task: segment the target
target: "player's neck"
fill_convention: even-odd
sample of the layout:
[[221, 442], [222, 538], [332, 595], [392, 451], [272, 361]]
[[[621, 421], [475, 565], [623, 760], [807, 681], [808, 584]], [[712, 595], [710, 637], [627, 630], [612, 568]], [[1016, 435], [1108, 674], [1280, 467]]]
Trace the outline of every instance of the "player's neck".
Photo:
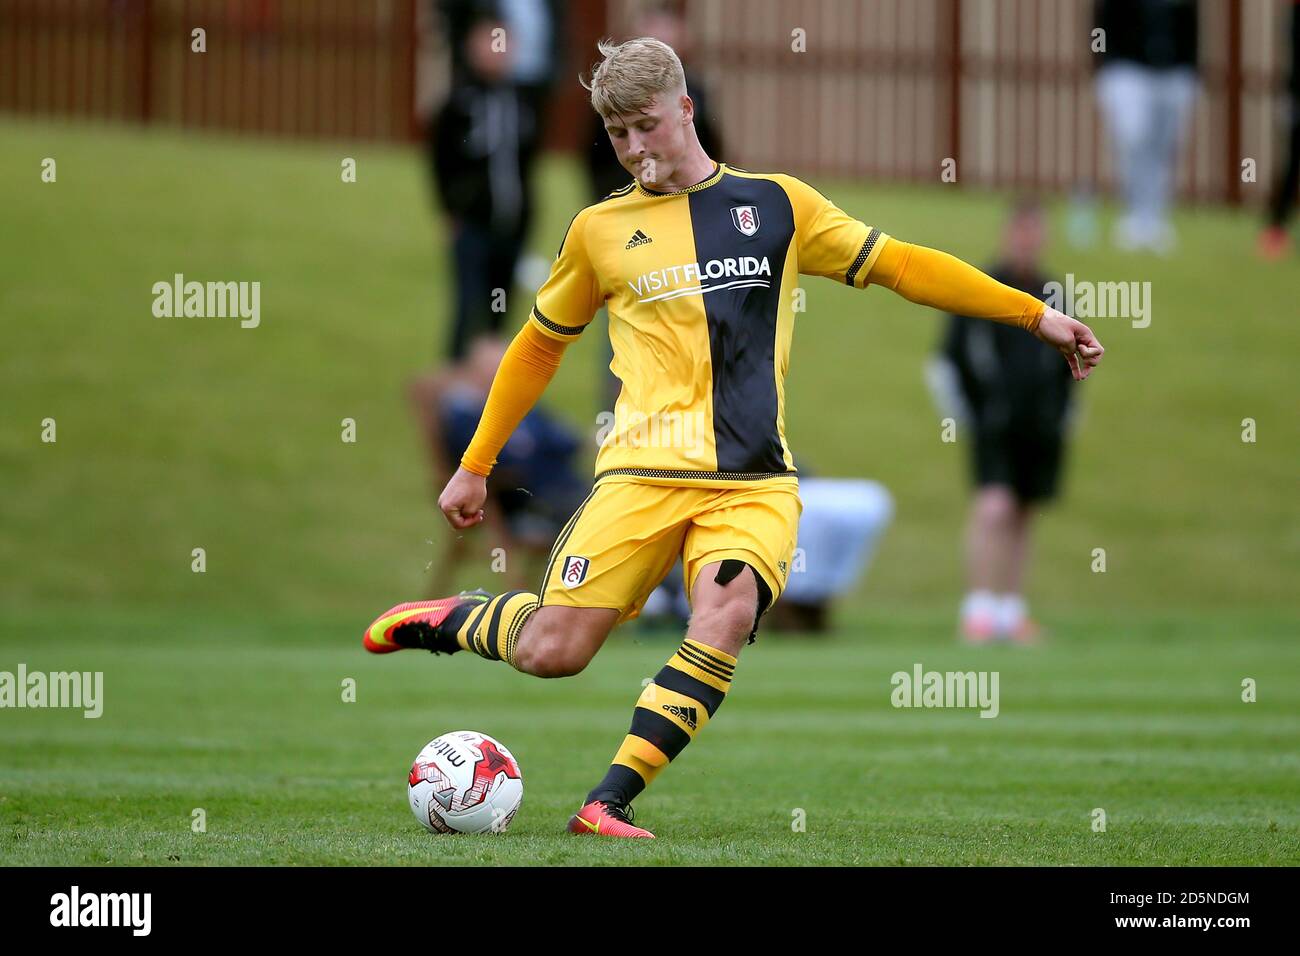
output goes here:
[[658, 192], [677, 192], [691, 187], [707, 179], [714, 171], [716, 164], [701, 148], [697, 148], [682, 162], [664, 182], [646, 187]]

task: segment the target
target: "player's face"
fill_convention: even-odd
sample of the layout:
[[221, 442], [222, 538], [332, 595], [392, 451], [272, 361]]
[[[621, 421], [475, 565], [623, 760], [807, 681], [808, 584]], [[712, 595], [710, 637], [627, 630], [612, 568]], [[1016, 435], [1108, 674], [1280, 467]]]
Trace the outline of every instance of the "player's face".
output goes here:
[[659, 94], [646, 109], [636, 113], [605, 117], [605, 127], [621, 165], [646, 186], [652, 188], [670, 177], [686, 152], [687, 144], [686, 129], [693, 120], [693, 105], [687, 95]]

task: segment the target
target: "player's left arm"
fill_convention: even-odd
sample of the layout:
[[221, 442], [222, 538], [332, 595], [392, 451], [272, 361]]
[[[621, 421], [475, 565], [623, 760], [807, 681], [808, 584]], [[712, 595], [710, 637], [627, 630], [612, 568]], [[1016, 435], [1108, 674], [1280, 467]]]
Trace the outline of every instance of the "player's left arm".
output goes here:
[[1090, 329], [1028, 294], [1006, 286], [958, 258], [933, 249], [897, 240], [849, 215], [809, 185], [791, 176], [777, 176], [791, 203], [794, 215], [800, 273], [829, 277], [861, 290], [869, 284], [884, 285], [913, 302], [947, 312], [1018, 325], [1059, 350], [1066, 358], [1074, 378], [1082, 381], [1099, 362], [1104, 351]]
[[886, 239], [864, 282], [885, 286], [912, 302], [948, 312], [1019, 326], [1055, 348], [1065, 357], [1074, 379], [1083, 381], [1101, 360], [1104, 350], [1091, 329], [1029, 294], [1001, 283], [969, 264], [948, 253], [895, 239]]

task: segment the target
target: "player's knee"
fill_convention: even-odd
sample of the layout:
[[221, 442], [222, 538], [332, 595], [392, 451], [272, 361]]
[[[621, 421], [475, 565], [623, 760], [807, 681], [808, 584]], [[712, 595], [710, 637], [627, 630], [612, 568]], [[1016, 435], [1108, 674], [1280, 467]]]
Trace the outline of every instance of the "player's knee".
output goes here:
[[576, 675], [586, 667], [590, 660], [583, 644], [566, 638], [567, 630], [553, 626], [554, 622], [544, 618], [531, 622], [521, 635], [515, 651], [514, 661], [516, 668], [531, 675], [546, 678], [556, 678]]
[[737, 589], [734, 593], [725, 591], [714, 600], [694, 610], [691, 619], [691, 626], [697, 633], [724, 636], [731, 639], [738, 639], [749, 634], [753, 628], [757, 610], [754, 595]]

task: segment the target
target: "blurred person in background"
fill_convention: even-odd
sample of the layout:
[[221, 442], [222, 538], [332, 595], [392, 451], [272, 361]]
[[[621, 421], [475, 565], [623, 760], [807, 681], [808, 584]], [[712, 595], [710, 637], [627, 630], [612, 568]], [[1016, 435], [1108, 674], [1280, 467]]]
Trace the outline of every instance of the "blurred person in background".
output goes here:
[[1166, 255], [1173, 251], [1176, 237], [1168, 215], [1174, 184], [1178, 150], [1191, 115], [1197, 89], [1198, 15], [1196, 0], [1097, 0], [1095, 26], [1104, 31], [1104, 47], [1096, 77], [1099, 105], [1111, 137], [1124, 210], [1115, 228], [1114, 242], [1121, 250], [1148, 250]]
[[504, 30], [510, 57], [509, 77], [533, 102], [538, 109], [542, 108], [554, 82], [556, 65], [561, 60], [561, 0], [432, 0], [434, 15], [446, 38], [451, 65], [451, 81], [454, 86], [472, 79], [477, 73], [470, 59], [467, 38], [478, 22], [485, 18], [496, 21]]
[[[581, 443], [575, 432], [539, 405], [530, 410], [504, 447], [488, 485], [494, 508], [488, 510], [489, 548], [504, 548], [506, 580], [514, 587], [533, 587], [553, 542], [590, 487], [574, 466]], [[464, 358], [414, 380], [407, 391], [428, 450], [435, 496], [453, 473], [470, 442], [485, 405], [491, 385], [506, 348], [504, 339], [485, 335], [471, 343]], [[458, 563], [465, 563], [466, 537], [453, 535], [433, 572], [432, 581], [444, 583]]]
[[497, 4], [477, 0], [442, 3], [450, 40], [460, 46], [453, 60], [453, 80], [448, 99], [431, 123], [428, 145], [438, 200], [448, 220], [455, 287], [454, 313], [446, 354], [452, 360], [464, 358], [470, 340], [477, 334], [502, 332], [511, 288], [531, 220], [534, 203], [532, 173], [540, 135], [534, 92], [513, 81], [513, 69], [520, 45], [511, 42]]
[[[711, 157], [720, 158], [724, 155], [719, 124], [711, 109], [711, 98], [701, 77], [690, 66], [691, 56], [690, 39], [681, 5], [670, 0], [654, 0], [637, 9], [628, 37], [653, 37], [671, 46], [682, 60], [687, 90], [695, 105], [695, 127], [702, 149]], [[630, 174], [610, 148], [604, 120], [592, 112], [586, 141], [585, 162], [591, 187], [591, 201], [597, 202], [629, 183]], [[601, 410], [613, 410], [622, 385], [609, 368], [613, 358], [613, 349], [608, 337], [604, 337], [599, 355], [602, 364], [600, 404]]]
[[561, 0], [496, 0], [507, 30], [512, 54], [511, 79], [529, 101], [537, 117], [539, 128], [545, 128], [545, 113], [555, 79], [557, 66], [562, 60], [561, 42], [563, 34], [561, 18], [564, 12]]
[[[767, 619], [772, 630], [803, 633], [823, 633], [829, 629], [832, 603], [858, 583], [893, 515], [893, 498], [883, 484], [871, 480], [816, 477], [806, 464], [801, 464], [799, 492], [803, 507], [798, 526], [799, 546], [791, 563], [785, 591], [773, 605]], [[651, 595], [641, 613], [648, 629], [685, 624], [691, 617], [679, 563]]]
[[893, 515], [893, 500], [885, 486], [872, 480], [812, 477], [806, 465], [801, 467], [799, 493], [804, 507], [798, 524], [798, 546], [784, 592], [769, 613], [772, 629], [808, 633], [823, 633], [829, 628], [832, 601], [846, 593], [858, 582]]
[[1286, 139], [1286, 155], [1270, 202], [1267, 226], [1260, 235], [1259, 250], [1264, 259], [1275, 260], [1285, 255], [1290, 247], [1287, 226], [1296, 209], [1297, 193], [1300, 188], [1300, 0], [1292, 0], [1290, 7], [1291, 24], [1289, 37], [1290, 67], [1285, 105]]
[[[975, 489], [966, 538], [967, 592], [960, 608], [960, 634], [969, 643], [983, 643], [1000, 638], [1030, 644], [1040, 631], [1028, 613], [1023, 593], [1032, 522], [1036, 510], [1056, 495], [1072, 397], [1070, 370], [1061, 368], [1057, 351], [1013, 328], [958, 315], [950, 315], [939, 352], [928, 368], [928, 378], [942, 412], [963, 423], [974, 438], [972, 461]], [[1032, 200], [1019, 201], [1005, 230], [1002, 259], [989, 273], [1002, 283], [1044, 299], [1046, 281], [1039, 262], [1047, 236], [1043, 209]]]

